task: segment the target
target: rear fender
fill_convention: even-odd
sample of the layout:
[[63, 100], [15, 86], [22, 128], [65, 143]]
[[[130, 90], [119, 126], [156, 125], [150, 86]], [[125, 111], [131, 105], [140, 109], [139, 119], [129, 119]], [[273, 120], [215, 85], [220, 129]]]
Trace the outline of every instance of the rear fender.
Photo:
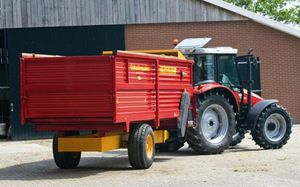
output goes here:
[[248, 130], [253, 130], [255, 127], [257, 123], [258, 119], [259, 116], [264, 109], [272, 104], [277, 103], [278, 103], [278, 100], [262, 100], [254, 105], [254, 106], [248, 114], [246, 119], [246, 123], [248, 126]]
[[234, 94], [234, 92], [230, 89], [229, 88], [224, 86], [217, 83], [212, 83], [210, 84], [206, 84], [199, 86], [198, 86], [194, 88], [194, 95], [198, 95], [210, 92], [220, 92], [224, 93], [226, 97], [230, 100], [230, 104], [234, 105], [233, 106], [234, 112], [238, 113], [240, 110], [240, 108], [239, 103], [240, 99], [238, 95], [239, 94]]

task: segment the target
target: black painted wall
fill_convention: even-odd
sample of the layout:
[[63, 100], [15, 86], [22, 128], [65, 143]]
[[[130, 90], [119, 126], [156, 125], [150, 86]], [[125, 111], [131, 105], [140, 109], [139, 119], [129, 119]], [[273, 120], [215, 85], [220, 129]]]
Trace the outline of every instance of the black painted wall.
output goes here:
[[97, 55], [104, 50], [125, 49], [124, 26], [120, 25], [115, 25], [113, 26], [96, 26], [74, 27], [41, 28], [36, 28], [16, 29], [6, 30], [6, 37], [8, 53], [9, 66], [10, 98], [11, 98], [10, 102], [13, 103], [13, 110], [10, 114], [11, 133], [12, 139], [30, 139], [46, 137], [50, 137], [52, 133], [38, 133], [34, 131], [33, 125], [28, 125], [20, 126], [20, 91], [19, 56], [22, 52], [47, 54], [64, 55]]

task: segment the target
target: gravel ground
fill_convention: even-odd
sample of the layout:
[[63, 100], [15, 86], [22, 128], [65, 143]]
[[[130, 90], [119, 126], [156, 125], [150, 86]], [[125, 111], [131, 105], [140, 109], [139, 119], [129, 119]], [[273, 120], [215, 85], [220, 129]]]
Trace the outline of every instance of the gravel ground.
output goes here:
[[285, 147], [279, 150], [264, 150], [255, 145], [249, 135], [240, 145], [230, 149], [219, 155], [195, 155], [187, 145], [175, 153], [157, 153], [155, 162], [149, 170], [132, 170], [129, 164], [126, 150], [120, 150], [104, 153], [83, 153], [81, 162], [78, 168], [73, 170], [61, 170], [56, 167], [52, 158], [51, 140], [23, 141], [0, 141], [0, 186], [111, 186], [206, 186], [300, 186], [300, 149], [297, 148], [300, 141], [300, 126], [293, 126], [293, 133], [291, 139]]

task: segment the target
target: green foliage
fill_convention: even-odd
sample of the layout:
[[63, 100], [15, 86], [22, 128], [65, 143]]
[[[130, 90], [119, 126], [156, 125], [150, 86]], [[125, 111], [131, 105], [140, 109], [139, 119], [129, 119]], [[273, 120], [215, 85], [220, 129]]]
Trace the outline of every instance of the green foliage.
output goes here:
[[[224, 0], [226, 1], [249, 10], [269, 17], [275, 20], [287, 23], [300, 24], [300, 0], [258, 0], [254, 1], [250, 0]], [[293, 4], [292, 7], [288, 5]]]

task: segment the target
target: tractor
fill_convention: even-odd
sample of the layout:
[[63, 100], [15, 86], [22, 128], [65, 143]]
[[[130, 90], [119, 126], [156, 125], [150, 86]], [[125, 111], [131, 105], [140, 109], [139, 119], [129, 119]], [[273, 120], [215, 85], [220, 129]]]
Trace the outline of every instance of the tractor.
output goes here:
[[[192, 100], [193, 110], [190, 110], [187, 121], [188, 123], [185, 135], [179, 136], [175, 133], [170, 133], [171, 138], [164, 144], [158, 144], [156, 150], [164, 152], [175, 151], [182, 147], [184, 142], [187, 141], [190, 147], [197, 152], [203, 154], [212, 154], [221, 153], [230, 146], [234, 146], [240, 143], [245, 136], [246, 132], [250, 131], [253, 139], [257, 145], [265, 149], [276, 149], [280, 148], [287, 143], [291, 133], [292, 123], [290, 116], [286, 109], [279, 105], [277, 100], [266, 100], [259, 96], [261, 94], [260, 83], [260, 59], [252, 54], [253, 49], [249, 49], [248, 54], [243, 56], [237, 56], [238, 50], [230, 47], [225, 47], [203, 48], [212, 38], [194, 38], [186, 39], [176, 45], [175, 49], [180, 51], [187, 59], [194, 60], [193, 71], [193, 82], [194, 92]], [[258, 93], [253, 93], [253, 87], [255, 87]]]

